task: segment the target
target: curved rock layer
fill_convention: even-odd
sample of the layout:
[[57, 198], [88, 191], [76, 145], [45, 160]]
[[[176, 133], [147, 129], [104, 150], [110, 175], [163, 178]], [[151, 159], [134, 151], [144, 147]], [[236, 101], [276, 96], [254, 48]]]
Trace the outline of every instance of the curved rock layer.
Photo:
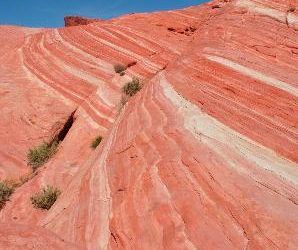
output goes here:
[[[0, 55], [0, 79], [1, 89], [0, 106], [3, 114], [0, 137], [0, 179], [15, 179], [31, 173], [26, 163], [26, 154], [31, 147], [53, 138], [73, 113], [74, 123], [59, 147], [58, 153], [38, 171], [37, 175], [17, 189], [0, 213], [0, 219], [4, 226], [0, 233], [0, 247], [17, 247], [23, 244], [34, 250], [37, 234], [41, 248], [56, 249], [191, 249], [295, 249], [298, 244], [298, 42], [297, 30], [298, 24], [297, 1], [238, 0], [213, 2], [200, 6], [174, 11], [130, 15], [103, 22], [67, 28], [34, 30], [14, 27], [0, 27]], [[62, 189], [62, 194], [49, 211], [35, 210], [30, 203], [30, 197], [47, 183]], [[143, 90], [121, 107], [121, 86], [136, 75], [144, 84]], [[118, 63], [130, 66], [122, 77], [115, 73], [112, 66]], [[90, 148], [91, 140], [98, 135], [104, 136], [103, 142], [95, 151]], [[6, 234], [12, 235], [9, 242], [4, 239]]]
[[[91, 126], [103, 134], [113, 123], [121, 98], [120, 89], [133, 75], [145, 80], [149, 79], [179, 55], [191, 40], [191, 36], [179, 36], [169, 31], [163, 26], [157, 26], [156, 22], [163, 23], [171, 23], [176, 14], [166, 15], [161, 19], [159, 13], [151, 15], [133, 15], [120, 20], [110, 21], [103, 24], [96, 23], [85, 26], [43, 30], [1, 26], [0, 30], [1, 36], [0, 47], [3, 52], [1, 56], [1, 103], [3, 118], [0, 125], [2, 129], [0, 136], [2, 143], [0, 152], [1, 166], [1, 178], [13, 178], [29, 169], [26, 164], [26, 155], [28, 148], [32, 147], [42, 140], [48, 141], [59, 131], [72, 112], [79, 109]], [[115, 74], [113, 66], [118, 63], [134, 66], [128, 68], [124, 77]], [[193, 25], [192, 18], [188, 22], [184, 16], [172, 23], [180, 27]], [[125, 24], [140, 19], [138, 30]], [[159, 36], [162, 31], [163, 36]]]

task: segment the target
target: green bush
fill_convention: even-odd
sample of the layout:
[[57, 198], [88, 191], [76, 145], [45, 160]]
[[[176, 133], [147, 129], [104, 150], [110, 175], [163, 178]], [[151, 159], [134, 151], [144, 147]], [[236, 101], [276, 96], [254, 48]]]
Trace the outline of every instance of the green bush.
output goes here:
[[97, 137], [92, 141], [91, 146], [93, 149], [97, 148], [97, 146], [101, 143], [102, 139], [102, 138], [103, 137], [99, 136]]
[[140, 83], [140, 80], [137, 78], [133, 78], [133, 80], [132, 81], [125, 84], [122, 90], [123, 90], [123, 91], [126, 95], [131, 96], [135, 95], [138, 91], [140, 91], [142, 87]]
[[13, 188], [8, 185], [7, 183], [0, 181], [0, 209], [6, 201], [9, 200], [10, 195], [13, 193]]
[[43, 188], [40, 192], [36, 193], [35, 195], [31, 197], [31, 201], [34, 207], [37, 208], [49, 210], [58, 198], [61, 193], [62, 192], [58, 189], [48, 185], [47, 186]]
[[116, 73], [120, 74], [125, 71], [127, 67], [124, 65], [120, 64], [116, 64], [115, 66], [114, 64], [114, 69]]
[[44, 143], [40, 145], [33, 149], [30, 149], [28, 155], [27, 153], [28, 164], [32, 166], [34, 172], [35, 170], [41, 166], [46, 162], [56, 153], [58, 145], [58, 143], [59, 142], [55, 141], [51, 143]]

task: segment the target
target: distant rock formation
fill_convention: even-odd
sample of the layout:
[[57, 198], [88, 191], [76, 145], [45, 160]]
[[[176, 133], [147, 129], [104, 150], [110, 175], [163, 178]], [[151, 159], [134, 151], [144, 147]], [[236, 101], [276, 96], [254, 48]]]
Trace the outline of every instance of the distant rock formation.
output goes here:
[[95, 22], [103, 21], [101, 19], [85, 18], [86, 17], [74, 16], [65, 16], [64, 19], [65, 27], [74, 26], [85, 25]]

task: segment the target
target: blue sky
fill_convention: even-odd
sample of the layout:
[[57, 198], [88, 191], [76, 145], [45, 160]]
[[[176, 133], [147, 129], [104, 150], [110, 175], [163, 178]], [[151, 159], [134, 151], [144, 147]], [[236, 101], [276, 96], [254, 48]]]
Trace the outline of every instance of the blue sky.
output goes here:
[[122, 14], [134, 12], [149, 12], [159, 10], [176, 9], [199, 4], [207, 0], [125, 0], [108, 0], [110, 1], [102, 0], [0, 0], [0, 25], [3, 24], [17, 25], [33, 27], [58, 27], [63, 26], [63, 17], [66, 15], [78, 15], [90, 17], [105, 18], [111, 18]]

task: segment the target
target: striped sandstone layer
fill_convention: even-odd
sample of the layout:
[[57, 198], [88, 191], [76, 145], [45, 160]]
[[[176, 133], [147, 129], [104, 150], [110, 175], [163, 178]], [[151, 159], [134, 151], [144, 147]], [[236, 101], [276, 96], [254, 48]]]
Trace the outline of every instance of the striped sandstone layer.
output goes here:
[[[298, 244], [298, 190], [298, 46], [296, 1], [235, 0], [231, 1], [216, 1], [200, 6], [174, 11], [130, 15], [103, 22], [67, 28], [38, 30], [13, 27], [0, 27], [0, 44], [1, 56], [0, 74], [1, 92], [0, 105], [3, 113], [0, 152], [1, 162], [0, 177], [8, 179], [26, 175], [30, 170], [26, 163], [26, 152], [33, 146], [53, 138], [73, 113], [74, 123], [60, 146], [57, 154], [30, 180], [17, 189], [0, 214], [3, 225], [2, 238], [6, 231], [21, 242], [27, 240], [20, 231], [34, 227], [34, 232], [40, 232], [40, 242], [45, 243], [49, 237], [49, 249], [115, 249], [294, 249]], [[58, 186], [62, 194], [52, 208], [46, 212], [33, 209], [29, 197], [47, 183]], [[144, 83], [143, 89], [120, 109], [121, 86], [134, 76], [141, 78]], [[131, 64], [125, 76], [121, 77], [113, 72], [115, 63]], [[90, 149], [90, 142], [98, 133], [104, 136], [103, 143], [94, 151]], [[61, 245], [52, 246], [50, 242], [55, 242], [55, 236], [68, 243], [69, 247]]]

